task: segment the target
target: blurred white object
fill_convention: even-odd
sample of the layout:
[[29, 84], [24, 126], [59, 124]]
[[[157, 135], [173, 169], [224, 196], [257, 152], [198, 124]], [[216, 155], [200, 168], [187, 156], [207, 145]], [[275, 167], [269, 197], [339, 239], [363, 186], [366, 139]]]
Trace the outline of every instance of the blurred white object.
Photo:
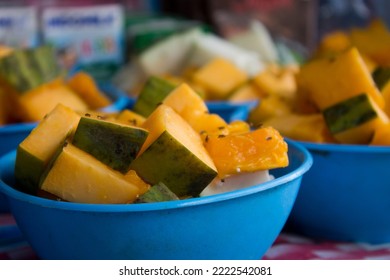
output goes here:
[[254, 186], [274, 179], [273, 175], [270, 175], [268, 170], [263, 170], [259, 171], [246, 173], [239, 173], [228, 177], [223, 180], [217, 178], [212, 181], [202, 192], [199, 196], [206, 196], [223, 193], [225, 192], [237, 190], [247, 187]]
[[257, 20], [252, 20], [249, 27], [247, 31], [241, 32], [237, 34], [230, 37], [229, 41], [236, 45], [245, 49], [250, 50], [257, 53], [262, 61], [269, 63], [278, 62], [279, 58], [276, 46], [272, 37], [265, 26], [261, 22]]
[[194, 28], [187, 31], [170, 36], [152, 46], [141, 53], [138, 59], [139, 65], [146, 75], [159, 75], [168, 73], [173, 74], [177, 74], [183, 69], [185, 61], [191, 50], [196, 39], [202, 36], [202, 30], [198, 28]]
[[242, 48], [233, 44], [227, 40], [212, 34], [204, 34], [195, 40], [193, 49], [187, 64], [197, 66], [202, 66], [217, 57], [222, 57], [232, 62], [236, 66], [245, 72], [251, 77], [256, 75], [264, 69], [264, 65], [261, 61], [259, 56], [256, 52]]

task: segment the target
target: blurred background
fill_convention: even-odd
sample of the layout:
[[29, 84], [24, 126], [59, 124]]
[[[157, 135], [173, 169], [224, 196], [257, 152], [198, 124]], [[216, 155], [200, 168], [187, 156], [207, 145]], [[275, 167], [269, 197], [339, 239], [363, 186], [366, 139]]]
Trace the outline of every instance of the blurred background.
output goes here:
[[[338, 143], [328, 129], [320, 108], [305, 92], [327, 93], [342, 88], [344, 94], [356, 89], [359, 94], [369, 90], [383, 97], [383, 119], [390, 118], [390, 26], [390, 1], [380, 0], [121, 0], [16, 0], [0, 1], [0, 59], [0, 114], [0, 126], [4, 124], [4, 135], [18, 138], [6, 138], [0, 133], [0, 148], [13, 149], [26, 137], [35, 123], [48, 112], [49, 107], [63, 97], [78, 111], [96, 110], [98, 106], [89, 107], [83, 102], [74, 103], [62, 93], [72, 83], [75, 93], [102, 98], [104, 92], [111, 96], [101, 107], [108, 112], [132, 107], [137, 96], [151, 76], [165, 91], [185, 80], [204, 99], [212, 114], [227, 114], [226, 121], [245, 120], [255, 127], [269, 123], [287, 137], [304, 141], [328, 143]], [[352, 158], [336, 153], [335, 159], [330, 161], [330, 170], [320, 164], [312, 177], [313, 181], [305, 198], [298, 200], [303, 218], [309, 217], [306, 224], [320, 224], [319, 228], [325, 235], [340, 227], [352, 236], [361, 235], [377, 242], [385, 240], [387, 246], [375, 248], [382, 258], [390, 259], [388, 212], [388, 149], [379, 160], [361, 145], [365, 158], [358, 160], [354, 152], [347, 152]], [[364, 133], [367, 137], [361, 137], [361, 122], [348, 130], [353, 132], [344, 143], [375, 145], [390, 145], [390, 125], [383, 120], [383, 126], [373, 127]], [[349, 48], [354, 45], [362, 53], [352, 52], [335, 68], [326, 68], [321, 64], [302, 72], [305, 62], [317, 57], [327, 57]], [[374, 247], [353, 250], [326, 242], [324, 247], [315, 247], [319, 244], [308, 241], [310, 252], [324, 248], [336, 251], [346, 248], [351, 255], [329, 255], [324, 257], [357, 258], [372, 257]], [[299, 239], [282, 236], [279, 244], [291, 243], [295, 250], [305, 247]], [[199, 75], [199, 71], [216, 57], [224, 57], [205, 75]], [[317, 162], [328, 162], [329, 152], [313, 149]], [[294, 255], [280, 256], [286, 258], [318, 258], [303, 250]], [[16, 225], [8, 215], [0, 221], [0, 226]], [[15, 86], [10, 96], [8, 88], [1, 87], [2, 79]], [[304, 87], [296, 81], [313, 81], [314, 89]], [[39, 86], [50, 84], [60, 76], [62, 80], [52, 88]], [[29, 125], [13, 134], [13, 124]], [[12, 50], [31, 49], [36, 51], [22, 55]], [[323, 194], [312, 187], [318, 183], [325, 185]], [[344, 193], [334, 182], [328, 182], [329, 177], [347, 188]], [[37, 47], [51, 45], [49, 53]], [[381, 81], [375, 83], [372, 77], [375, 72]], [[384, 176], [375, 176], [377, 182], [372, 183], [371, 173]], [[356, 174], [362, 175], [368, 183], [364, 184]], [[352, 183], [345, 182], [339, 178], [353, 179]], [[17, 53], [10, 59], [5, 58], [11, 53]], [[0, 259], [10, 257], [0, 253]], [[298, 80], [296, 74], [304, 72]], [[364, 81], [355, 84], [349, 81]], [[229, 89], [224, 84], [233, 84]], [[28, 259], [34, 256], [20, 256]], [[72, 75], [79, 72], [83, 76]]]
[[378, 0], [228, 0], [126, 0], [121, 1], [99, 0], [84, 0], [72, 1], [50, 0], [36, 1], [38, 0], [0, 1], [0, 44], [18, 47], [29, 47], [48, 42], [55, 44], [64, 64], [68, 66], [89, 71], [98, 79], [109, 79], [124, 64], [130, 60], [132, 54], [141, 52], [155, 42], [173, 33], [195, 25], [201, 25], [206, 29], [226, 37], [246, 29], [252, 19], [258, 19], [267, 27], [273, 37], [280, 37], [296, 49], [309, 52], [314, 48], [322, 36], [334, 30], [366, 25], [371, 18], [379, 16], [388, 24], [390, 17], [389, 12], [390, 1]]

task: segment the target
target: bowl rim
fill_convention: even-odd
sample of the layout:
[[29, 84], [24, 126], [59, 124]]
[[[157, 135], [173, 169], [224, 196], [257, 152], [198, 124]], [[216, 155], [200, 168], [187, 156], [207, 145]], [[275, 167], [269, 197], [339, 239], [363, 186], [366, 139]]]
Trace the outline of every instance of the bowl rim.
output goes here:
[[347, 153], [390, 153], [390, 146], [380, 146], [357, 144], [348, 144], [326, 143], [319, 143], [303, 141], [289, 139], [290, 141], [299, 143], [300, 144], [310, 151], [336, 152]]
[[38, 125], [38, 122], [25, 122], [21, 123], [16, 123], [8, 124], [1, 126], [0, 127], [0, 136], [3, 135], [11, 133], [22, 132], [20, 131], [30, 130], [34, 128]]
[[250, 109], [255, 107], [259, 102], [259, 100], [255, 100], [237, 101], [228, 101], [220, 100], [216, 100], [214, 101], [207, 101], [205, 102], [207, 106], [210, 110], [218, 110], [231, 109], [235, 109], [244, 107]]
[[93, 212], [105, 212], [109, 213], [128, 212], [136, 212], [157, 211], [203, 205], [211, 203], [218, 203], [227, 200], [235, 199], [275, 188], [292, 181], [302, 176], [309, 170], [313, 163], [313, 159], [309, 151], [300, 144], [287, 140], [290, 149], [294, 149], [304, 158], [297, 168], [284, 175], [269, 181], [256, 185], [238, 190], [228, 192], [209, 196], [172, 201], [138, 204], [91, 204], [57, 201], [44, 198], [24, 193], [15, 189], [11, 186], [4, 182], [2, 178], [4, 173], [7, 168], [3, 168], [16, 159], [16, 149], [0, 157], [0, 193], [17, 200], [37, 205], [48, 208], [53, 208], [70, 211]]

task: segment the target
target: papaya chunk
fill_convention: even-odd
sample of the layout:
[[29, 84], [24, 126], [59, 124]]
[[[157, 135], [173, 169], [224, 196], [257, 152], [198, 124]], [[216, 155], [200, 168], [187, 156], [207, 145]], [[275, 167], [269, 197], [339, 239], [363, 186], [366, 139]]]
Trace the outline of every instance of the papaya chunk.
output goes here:
[[260, 170], [264, 170], [287, 166], [289, 161], [287, 156], [288, 146], [278, 131], [271, 127], [263, 127], [252, 131], [241, 133], [235, 133], [224, 136], [210, 135], [204, 144], [211, 157], [216, 165], [219, 177], [223, 178], [229, 175], [244, 172], [251, 172]]
[[363, 92], [367, 93], [382, 110], [385, 105], [385, 101], [374, 81], [369, 70], [365, 64], [359, 52], [356, 48], [351, 48], [346, 51], [330, 58], [316, 59], [303, 65], [297, 75], [297, 81], [302, 90], [309, 92], [309, 96], [320, 110], [322, 110], [344, 100], [360, 94]]
[[206, 90], [206, 95], [207, 99], [212, 100], [217, 100], [226, 99], [231, 92], [243, 84], [248, 81], [248, 77], [246, 73], [241, 70], [229, 61], [222, 58], [216, 58], [211, 61], [202, 67], [197, 70], [192, 76], [193, 82]]
[[74, 91], [69, 88], [63, 80], [59, 78], [39, 86], [30, 91], [26, 92], [17, 99], [21, 109], [19, 113], [21, 120], [34, 122], [42, 120], [45, 115], [51, 111], [60, 103], [76, 111], [88, 111], [88, 106]]
[[390, 144], [390, 123], [384, 125], [378, 126], [374, 133], [374, 135], [370, 143], [370, 145], [377, 146], [389, 146]]
[[41, 189], [71, 202], [106, 204], [130, 203], [136, 200], [140, 193], [138, 186], [134, 184], [129, 180], [126, 180], [123, 174], [107, 167], [106, 165], [87, 153], [70, 144], [64, 146], [61, 152], [57, 157], [42, 184]]
[[200, 137], [183, 118], [170, 107], [164, 104], [160, 104], [146, 120], [141, 126], [150, 132], [136, 158], [130, 165], [130, 169], [134, 170], [144, 181], [152, 185], [159, 183], [163, 183], [173, 192], [179, 197], [188, 196], [197, 196], [217, 175], [217, 170], [210, 156], [207, 152]]
[[79, 96], [88, 106], [91, 110], [102, 108], [110, 105], [111, 101], [99, 88], [95, 82], [92, 76], [84, 72], [80, 71], [73, 75], [67, 82], [68, 85], [73, 91], [79, 95]]

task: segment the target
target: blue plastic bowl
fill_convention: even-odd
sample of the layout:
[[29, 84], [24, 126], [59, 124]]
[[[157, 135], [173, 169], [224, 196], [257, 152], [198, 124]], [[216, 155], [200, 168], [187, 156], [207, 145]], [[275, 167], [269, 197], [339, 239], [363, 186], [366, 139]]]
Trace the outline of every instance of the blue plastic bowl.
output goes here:
[[112, 84], [107, 82], [98, 82], [99, 87], [113, 102], [111, 105], [104, 108], [102, 110], [106, 112], [113, 112], [120, 111], [124, 109], [125, 109], [128, 104], [130, 97], [123, 91], [119, 89]]
[[262, 184], [231, 192], [205, 197], [184, 200], [143, 204], [107, 205], [85, 204], [55, 201], [29, 195], [14, 189], [14, 173], [15, 150], [0, 158], [0, 191], [7, 195], [11, 210], [22, 233], [40, 258], [47, 259], [260, 259], [275, 240], [282, 229], [290, 213], [298, 191], [302, 177], [312, 164], [311, 155], [300, 145], [291, 143], [289, 150], [290, 163], [288, 167], [271, 171], [276, 179]]
[[304, 143], [300, 143], [309, 150], [313, 157], [313, 165], [302, 181], [301, 187], [295, 204], [288, 222], [288, 228], [314, 238], [350, 242], [363, 242], [375, 244], [390, 242], [390, 173], [389, 169], [390, 163], [390, 147], [381, 147], [349, 145]]
[[38, 124], [36, 123], [19, 123], [15, 124], [11, 124], [2, 126], [0, 126], [0, 156], [5, 154], [10, 151], [15, 149], [29, 134], [33, 128]]
[[[14, 124], [10, 125], [0, 126], [0, 156], [1, 156], [14, 149], [28, 136], [31, 131], [36, 125], [36, 123], [23, 123], [21, 124]], [[0, 213], [9, 212], [8, 202], [5, 196], [0, 193]]]
[[241, 120], [246, 121], [248, 118], [250, 112], [258, 103], [257, 99], [253, 101], [238, 102], [218, 101], [210, 101], [206, 102], [208, 108], [211, 113], [217, 114], [223, 118], [228, 123], [235, 120]]
[[[0, 126], [0, 156], [1, 156], [8, 152], [13, 150], [29, 135], [31, 131], [38, 123], [18, 123], [8, 125]], [[99, 88], [108, 95], [108, 96], [113, 102], [111, 105], [104, 108], [103, 111], [108, 112], [113, 112], [122, 110], [128, 105], [129, 99], [126, 94], [109, 83], [99, 83]], [[7, 212], [9, 211], [7, 203], [6, 198], [0, 194], [0, 213]]]

